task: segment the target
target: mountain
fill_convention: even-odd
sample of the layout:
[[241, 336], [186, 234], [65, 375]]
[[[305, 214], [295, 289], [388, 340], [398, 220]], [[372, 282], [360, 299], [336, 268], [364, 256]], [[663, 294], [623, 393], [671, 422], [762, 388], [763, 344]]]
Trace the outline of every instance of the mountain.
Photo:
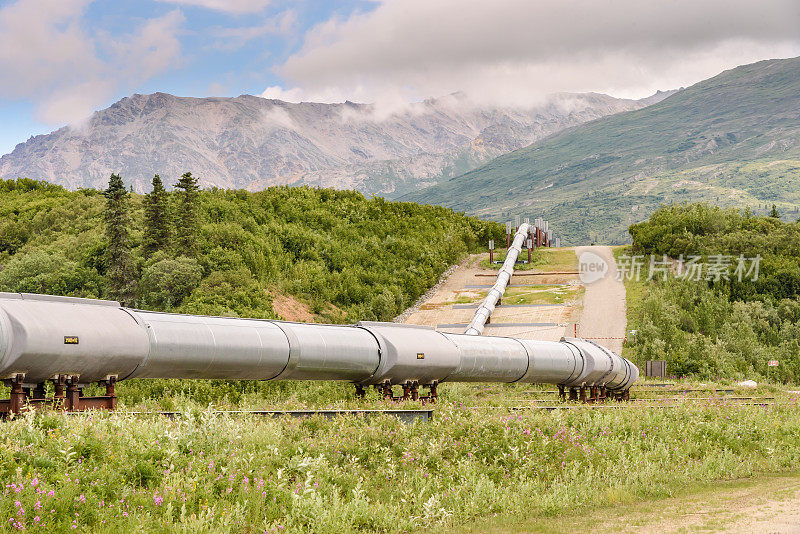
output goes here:
[[627, 242], [627, 225], [643, 219], [660, 204], [689, 201], [707, 201], [726, 206], [745, 206], [764, 214], [774, 202], [782, 215], [796, 219], [800, 210], [800, 58], [765, 61], [738, 67], [696, 84], [642, 109], [606, 117], [562, 131], [527, 147], [499, 157], [481, 167], [433, 187], [403, 196], [402, 200], [441, 204], [489, 219], [508, 220], [516, 214], [547, 217], [569, 243], [595, 242]]
[[368, 194], [398, 195], [468, 171], [497, 156], [527, 145], [558, 130], [606, 115], [643, 107], [644, 103], [597, 94], [555, 95], [545, 104], [530, 109], [477, 106], [460, 94], [419, 102], [394, 112], [364, 104], [291, 103], [245, 95], [234, 98], [189, 98], [157, 93], [125, 98], [95, 114], [83, 125], [64, 127], [52, 133], [33, 137], [0, 159], [0, 178], [38, 178], [69, 187], [105, 187], [110, 173], [117, 172], [138, 191], [146, 191], [154, 173], [160, 173], [169, 184], [187, 170], [199, 177], [201, 185], [256, 190], [275, 184], [308, 184], [357, 189]]

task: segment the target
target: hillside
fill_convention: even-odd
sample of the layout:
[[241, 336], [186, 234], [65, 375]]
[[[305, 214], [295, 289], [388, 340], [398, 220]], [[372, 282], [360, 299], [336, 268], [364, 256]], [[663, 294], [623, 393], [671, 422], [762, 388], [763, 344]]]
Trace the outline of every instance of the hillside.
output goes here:
[[138, 192], [147, 191], [153, 174], [160, 173], [169, 182], [188, 170], [200, 178], [202, 186], [259, 190], [271, 185], [302, 184], [358, 190], [366, 194], [392, 195], [407, 192], [471, 170], [498, 155], [514, 150], [566, 127], [614, 113], [636, 109], [666, 95], [660, 92], [641, 103], [597, 94], [557, 95], [540, 107], [517, 109], [475, 105], [459, 94], [418, 103], [393, 113], [367, 105], [348, 102], [338, 104], [304, 103], [295, 104], [245, 95], [235, 98], [185, 98], [162, 93], [147, 95], [134, 94], [95, 114], [84, 124], [62, 128], [50, 134], [33, 137], [0, 159], [0, 178], [11, 179], [19, 177], [49, 181], [69, 188], [104, 187], [111, 172], [122, 173]]
[[545, 215], [569, 243], [603, 242], [616, 243], [627, 241], [626, 229], [629, 224], [643, 219], [661, 203], [704, 200], [723, 205], [751, 207], [756, 213], [764, 213], [774, 202], [781, 213], [795, 217], [800, 205], [800, 58], [765, 61], [732, 69], [688, 88], [646, 108], [600, 119], [556, 134], [540, 142], [498, 158], [480, 168], [433, 187], [406, 196], [402, 199], [440, 204], [486, 218], [505, 220], [516, 214]]
[[[128, 303], [147, 309], [200, 314], [333, 322], [392, 319], [436, 282], [443, 271], [481, 243], [502, 237], [503, 228], [438, 207], [386, 202], [382, 198], [366, 199], [357, 192], [279, 186], [256, 193], [217, 190], [200, 192], [198, 251], [195, 257], [178, 256], [169, 249], [146, 258], [142, 249], [142, 196], [130, 196], [132, 254], [138, 283], [136, 302]], [[105, 197], [95, 189], [71, 193], [58, 186], [22, 180], [0, 182], [0, 291], [25, 292], [103, 298], [108, 296], [105, 255], [107, 246], [103, 218]]]
[[[732, 208], [721, 208], [704, 204], [687, 204], [659, 208], [647, 220], [630, 226], [634, 254], [690, 258], [694, 256], [704, 257], [707, 261], [695, 261], [695, 271], [689, 274], [689, 268], [670, 276], [655, 272], [654, 280], [646, 281], [647, 276], [626, 280], [630, 294], [628, 329], [638, 332], [626, 347], [626, 356], [641, 364], [647, 360], [666, 359], [669, 374], [680, 376], [692, 375], [704, 380], [727, 379], [754, 379], [760, 382], [768, 378], [794, 383], [800, 379], [800, 255], [800, 223], [781, 221], [773, 217], [756, 217]], [[713, 267], [715, 259], [728, 257], [730, 265], [718, 261], [719, 270]], [[752, 268], [757, 254], [759, 258], [757, 273]], [[778, 361], [778, 365], [771, 368], [766, 365], [769, 360]], [[742, 255], [744, 268], [737, 272]]]

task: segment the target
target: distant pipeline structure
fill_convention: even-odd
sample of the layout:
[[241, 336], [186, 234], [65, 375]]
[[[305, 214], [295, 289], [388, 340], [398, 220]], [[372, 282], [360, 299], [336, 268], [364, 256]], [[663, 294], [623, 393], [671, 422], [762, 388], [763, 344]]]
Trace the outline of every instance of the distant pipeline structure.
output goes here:
[[[430, 327], [392, 323], [362, 322], [355, 325], [331, 325], [152, 312], [132, 309], [111, 301], [19, 293], [0, 293], [0, 377], [11, 390], [10, 399], [0, 400], [0, 414], [19, 413], [27, 406], [50, 406], [71, 411], [116, 408], [115, 384], [121, 380], [137, 378], [264, 380], [333, 380], [354, 383], [358, 395], [364, 396], [369, 385], [378, 388], [385, 399], [436, 400], [438, 385], [443, 382], [500, 382], [548, 383], [558, 385], [562, 399], [596, 402], [608, 399], [627, 400], [629, 389], [639, 376], [638, 368], [626, 359], [591, 341], [566, 337], [559, 342], [481, 336], [485, 324], [505, 290], [525, 240], [529, 248], [552, 244], [552, 234], [545, 220], [537, 219], [534, 224], [518, 224], [512, 241], [508, 224], [508, 253], [497, 279], [463, 335], [440, 332]], [[93, 382], [106, 387], [106, 396], [84, 397], [82, 389]], [[52, 381], [54, 396], [46, 398], [45, 382]], [[402, 386], [402, 395], [395, 398], [392, 386]], [[419, 396], [422, 387], [429, 389], [428, 396]]]

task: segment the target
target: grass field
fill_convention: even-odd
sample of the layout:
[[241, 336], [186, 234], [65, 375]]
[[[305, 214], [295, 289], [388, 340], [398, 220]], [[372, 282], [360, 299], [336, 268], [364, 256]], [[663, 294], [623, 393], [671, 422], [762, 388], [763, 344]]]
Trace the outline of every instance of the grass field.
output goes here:
[[508, 288], [503, 297], [503, 304], [563, 304], [581, 298], [584, 291], [583, 286], [575, 285], [566, 285], [554, 284], [534, 288], [516, 287]]
[[[589, 408], [552, 412], [535, 409], [535, 398], [553, 398], [541, 388], [522, 385], [487, 386], [445, 385], [432, 422], [409, 425], [392, 418], [276, 419], [221, 415], [173, 391], [175, 407], [184, 414], [174, 420], [128, 413], [71, 415], [30, 415], [4, 423], [0, 463], [6, 486], [0, 509], [5, 530], [26, 529], [55, 531], [156, 532], [398, 532], [439, 527], [445, 529], [516, 517], [549, 518], [577, 507], [593, 508], [670, 495], [694, 481], [738, 478], [789, 469], [800, 459], [800, 417], [795, 398], [779, 391], [779, 403], [773, 406], [729, 406], [717, 401], [684, 401], [670, 408]], [[299, 385], [287, 390], [252, 392], [217, 403], [221, 406], [287, 408], [310, 407], [399, 407], [373, 397], [357, 401], [346, 384]], [[132, 403], [137, 382], [121, 393], [128, 408], [149, 409], [164, 405], [155, 397]]]
[[[399, 404], [381, 400], [374, 391], [359, 400], [350, 384], [294, 382], [242, 382], [214, 380], [135, 380], [118, 384], [120, 409], [117, 413], [31, 414], [3, 423], [0, 450], [0, 472], [7, 484], [0, 505], [0, 531], [157, 532], [305, 532], [342, 534], [352, 532], [571, 532], [593, 528], [616, 529], [622, 515], [630, 526], [658, 524], [666, 515], [712, 495], [713, 487], [737, 492], [755, 477], [791, 476], [800, 461], [800, 415], [797, 392], [770, 384], [742, 390], [731, 381], [714, 383], [685, 380], [643, 380], [633, 389], [634, 402], [548, 411], [541, 407], [559, 405], [552, 386], [442, 383], [433, 421], [407, 424], [389, 416], [291, 419], [225, 414], [219, 411], [262, 409], [390, 409], [423, 407], [418, 401]], [[735, 404], [731, 396], [772, 397], [762, 405]], [[628, 285], [629, 306], [645, 288]], [[526, 292], [553, 295], [564, 286], [552, 286]], [[180, 412], [173, 420], [150, 412], [160, 410]], [[720, 514], [703, 524], [719, 527]]]

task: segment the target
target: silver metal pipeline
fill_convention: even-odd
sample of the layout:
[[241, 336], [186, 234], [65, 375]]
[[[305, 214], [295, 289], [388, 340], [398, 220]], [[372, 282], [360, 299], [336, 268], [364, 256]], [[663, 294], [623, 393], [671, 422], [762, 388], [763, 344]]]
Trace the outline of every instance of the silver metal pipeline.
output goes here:
[[429, 327], [388, 323], [362, 322], [355, 325], [329, 325], [149, 312], [122, 307], [118, 302], [40, 295], [0, 293], [0, 379], [14, 379], [30, 389], [47, 381], [67, 377], [82, 384], [104, 381], [145, 378], [288, 380], [339, 380], [359, 385], [404, 384], [434, 385], [444, 381], [552, 383], [570, 387], [599, 386], [615, 391], [626, 391], [638, 377], [638, 369], [629, 361], [593, 343], [575, 339], [552, 342], [444, 333]]
[[514, 268], [523, 244], [527, 238], [530, 230], [530, 224], [524, 223], [519, 227], [511, 244], [507, 252], [506, 258], [498, 274], [497, 280], [490, 289], [486, 297], [478, 308], [464, 333], [467, 335], [482, 335], [486, 322], [493, 312], [498, 302], [502, 297], [509, 282], [513, 274]]

